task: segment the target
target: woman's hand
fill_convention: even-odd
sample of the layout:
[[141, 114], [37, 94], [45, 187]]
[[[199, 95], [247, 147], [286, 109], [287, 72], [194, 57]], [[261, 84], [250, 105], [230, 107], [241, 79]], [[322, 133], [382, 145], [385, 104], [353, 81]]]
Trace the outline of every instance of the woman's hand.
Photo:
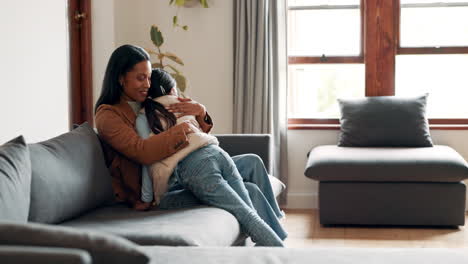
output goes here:
[[189, 98], [183, 98], [180, 97], [177, 99], [181, 102], [179, 103], [172, 104], [166, 107], [168, 111], [173, 113], [177, 113], [176, 118], [187, 115], [191, 115], [198, 116], [203, 118], [206, 114], [206, 107], [201, 104]]
[[197, 128], [189, 121], [187, 120], [183, 122], [179, 125], [182, 126], [185, 133], [186, 134], [188, 135], [189, 134], [196, 132]]

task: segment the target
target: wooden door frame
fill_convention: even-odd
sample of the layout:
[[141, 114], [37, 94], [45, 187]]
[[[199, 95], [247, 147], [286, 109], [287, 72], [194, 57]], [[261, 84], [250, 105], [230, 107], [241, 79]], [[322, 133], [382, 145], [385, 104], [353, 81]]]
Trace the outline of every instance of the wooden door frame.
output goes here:
[[70, 55], [70, 129], [75, 124], [81, 124], [86, 121], [93, 127], [93, 93], [92, 66], [91, 13], [91, 0], [68, 0]]

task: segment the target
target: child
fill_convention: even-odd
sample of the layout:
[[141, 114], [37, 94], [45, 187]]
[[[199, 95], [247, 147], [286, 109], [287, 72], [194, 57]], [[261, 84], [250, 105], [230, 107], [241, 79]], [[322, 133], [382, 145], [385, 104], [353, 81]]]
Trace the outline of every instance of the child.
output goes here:
[[[154, 195], [154, 204], [158, 205], [162, 196], [166, 193], [169, 179], [178, 163], [190, 153], [197, 149], [210, 144], [219, 145], [219, 143], [216, 137], [208, 134], [201, 131], [198, 123], [194, 115], [187, 115], [177, 118], [176, 124], [179, 124], [183, 122], [191, 122], [193, 133], [188, 134], [189, 145], [171, 156], [161, 161], [152, 164], [149, 168], [149, 172], [144, 174], [145, 178], [149, 174], [152, 183]], [[169, 92], [169, 94], [158, 97], [153, 100], [165, 107], [179, 102], [175, 85]], [[151, 202], [151, 194], [148, 194], [148, 190], [142, 190], [146, 193], [142, 197], [144, 202]], [[145, 115], [145, 110], [143, 107], [139, 113]], [[154, 134], [153, 131], [150, 136]]]
[[[233, 160], [227, 153], [218, 146], [218, 142], [216, 138], [200, 131], [194, 117], [180, 117], [179, 121], [175, 115], [167, 110], [163, 105], [177, 102], [175, 80], [167, 73], [158, 69], [154, 69], [151, 76], [151, 86], [147, 95], [154, 99], [147, 99], [143, 104], [144, 110], [139, 113], [136, 122], [136, 127], [139, 134], [145, 139], [148, 135], [148, 125], [152, 133], [156, 134], [164, 131], [178, 122], [190, 122], [193, 132], [188, 134], [189, 145], [168, 158], [151, 165], [150, 174], [154, 177], [149, 177], [146, 165], [142, 171], [142, 201], [149, 202], [153, 200], [158, 204], [168, 185], [168, 181], [175, 181], [191, 192], [203, 203], [209, 205], [224, 209], [234, 215], [239, 222], [244, 232], [251, 237], [254, 242], [261, 246], [283, 246], [282, 239], [286, 238], [286, 234], [278, 224], [274, 225], [268, 224], [258, 215], [249, 196], [248, 192]], [[274, 214], [267, 200], [261, 199], [263, 209], [274, 215]], [[274, 231], [270, 226], [274, 226], [278, 228]], [[177, 165], [175, 173], [171, 173]]]

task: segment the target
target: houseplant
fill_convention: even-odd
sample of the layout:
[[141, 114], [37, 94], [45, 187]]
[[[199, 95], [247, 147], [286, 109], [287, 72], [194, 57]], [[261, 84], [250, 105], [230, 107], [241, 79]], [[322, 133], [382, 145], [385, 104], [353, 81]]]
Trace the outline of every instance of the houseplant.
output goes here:
[[152, 68], [157, 68], [164, 69], [172, 75], [176, 81], [180, 93], [183, 97], [185, 91], [187, 87], [187, 79], [181, 71], [177, 67], [172, 64], [169, 64], [168, 60], [180, 66], [184, 66], [183, 62], [178, 56], [173, 53], [169, 52], [162, 52], [161, 47], [164, 43], [164, 39], [162, 33], [156, 25], [151, 26], [150, 34], [152, 42], [156, 48], [156, 50], [150, 49], [146, 49], [148, 53], [156, 58], [156, 62], [152, 63]]
[[204, 8], [208, 8], [208, 1], [206, 0], [170, 0], [168, 5], [172, 5], [177, 7], [176, 15], [173, 16], [173, 27], [181, 27], [184, 31], [188, 30], [188, 26], [187, 25], [183, 25], [183, 26], [179, 24], [179, 18], [178, 14], [180, 7], [192, 7], [196, 5], [197, 4], [201, 5]]
[[[184, 93], [188, 85], [187, 79], [183, 73], [175, 66], [166, 62], [168, 60], [181, 66], [185, 66], [183, 62], [178, 56], [173, 53], [169, 52], [162, 52], [161, 47], [164, 43], [164, 38], [161, 31], [156, 25], [151, 26], [150, 34], [152, 42], [156, 48], [156, 50], [150, 49], [146, 49], [150, 55], [155, 56], [157, 61], [151, 64], [153, 68], [158, 68], [163, 69], [167, 71], [173, 76], [176, 81], [179, 92], [184, 97]], [[204, 8], [208, 8], [208, 0], [170, 0], [169, 5], [177, 6], [177, 13], [180, 7], [191, 7], [197, 4], [201, 5]], [[188, 30], [188, 26], [186, 25], [183, 26], [178, 23], [178, 18], [177, 14], [173, 18], [173, 27], [181, 27], [184, 31]]]

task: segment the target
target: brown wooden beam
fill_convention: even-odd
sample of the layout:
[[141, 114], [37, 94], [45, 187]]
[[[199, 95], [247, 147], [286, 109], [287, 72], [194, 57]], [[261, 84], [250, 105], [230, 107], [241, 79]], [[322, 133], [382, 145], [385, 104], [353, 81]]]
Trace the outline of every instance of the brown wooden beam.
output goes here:
[[397, 54], [467, 54], [468, 52], [468, 47], [399, 47], [397, 50]]
[[339, 124], [339, 119], [323, 119], [305, 118], [289, 118], [288, 120], [288, 124]]
[[366, 69], [366, 96], [390, 95], [394, 95], [395, 89], [395, 60], [396, 50], [395, 37], [396, 31], [394, 11], [397, 5], [397, 0], [373, 0], [366, 2], [364, 14], [365, 14], [365, 33], [364, 58]]

